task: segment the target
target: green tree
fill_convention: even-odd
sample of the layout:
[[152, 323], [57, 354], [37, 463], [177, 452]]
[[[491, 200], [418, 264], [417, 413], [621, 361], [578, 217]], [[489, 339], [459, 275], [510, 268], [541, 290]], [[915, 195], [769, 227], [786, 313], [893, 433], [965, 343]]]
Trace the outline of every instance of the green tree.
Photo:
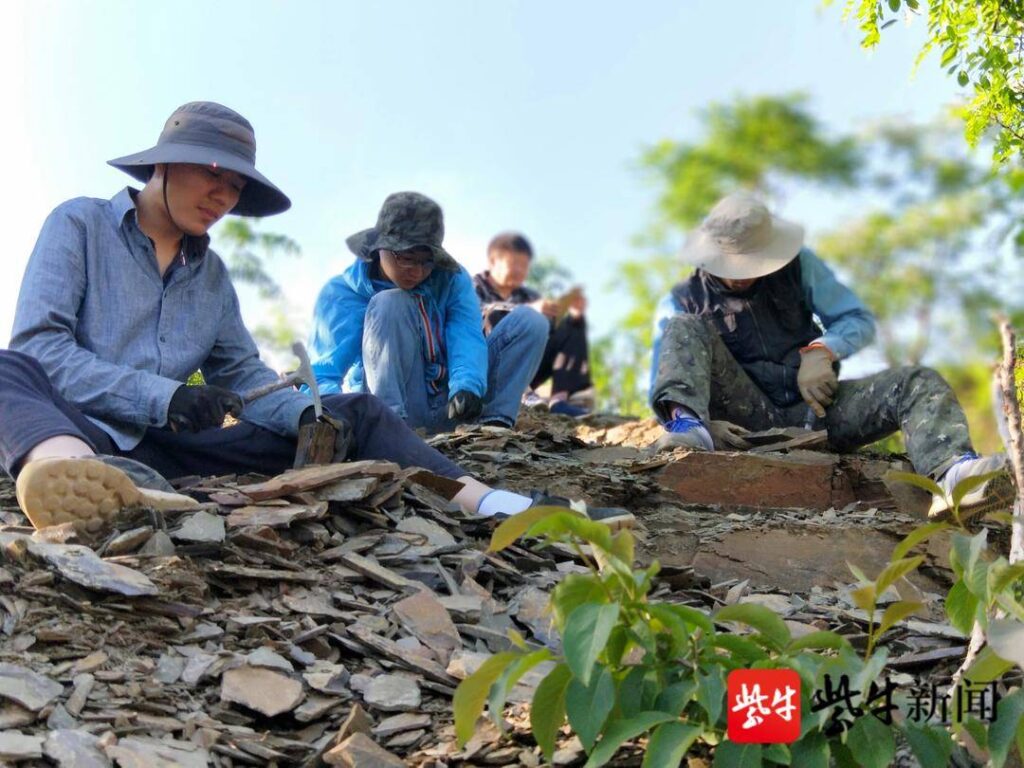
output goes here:
[[867, 211], [819, 238], [816, 244], [831, 262], [837, 263], [878, 319], [879, 345], [889, 366], [921, 363], [929, 352], [940, 359], [946, 349], [956, 349], [956, 358], [976, 357], [996, 344], [990, 316], [994, 306], [1020, 306], [1020, 298], [1007, 289], [1017, 265], [1006, 235], [1016, 233], [1021, 207], [1004, 178], [975, 162], [946, 123], [926, 126], [890, 122], [875, 129], [861, 139], [866, 160], [859, 186], [873, 201]]
[[[918, 57], [918, 64], [933, 51], [939, 51], [939, 65], [963, 87], [969, 87], [973, 93], [961, 111], [965, 124], [965, 135], [971, 145], [977, 145], [988, 132], [994, 134], [994, 158], [997, 163], [1020, 157], [1024, 144], [1024, 6], [1021, 0], [933, 0], [924, 3], [916, 0], [845, 0], [843, 18], [856, 17], [862, 32], [862, 47], [872, 48], [880, 44], [882, 31], [894, 24], [901, 16], [911, 19], [922, 14], [922, 3], [927, 9], [927, 38]], [[835, 0], [825, 0], [827, 6]]]

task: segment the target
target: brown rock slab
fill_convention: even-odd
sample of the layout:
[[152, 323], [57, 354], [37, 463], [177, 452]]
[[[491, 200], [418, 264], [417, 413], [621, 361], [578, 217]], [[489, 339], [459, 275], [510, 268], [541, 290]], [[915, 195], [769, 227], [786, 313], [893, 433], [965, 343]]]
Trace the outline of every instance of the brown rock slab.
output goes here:
[[412, 581], [371, 559], [355, 553], [345, 553], [338, 558], [338, 562], [352, 570], [371, 580], [379, 583], [392, 589], [400, 591], [417, 587], [418, 583]]
[[390, 752], [381, 747], [364, 733], [357, 732], [323, 755], [324, 762], [329, 765], [343, 766], [343, 768], [404, 768], [405, 762]]
[[307, 467], [288, 471], [266, 482], [240, 486], [236, 489], [253, 501], [257, 501], [291, 495], [323, 486], [343, 478], [364, 474], [397, 474], [401, 471], [397, 464], [382, 461], [367, 460], [362, 461]]
[[167, 557], [176, 554], [176, 549], [171, 539], [165, 531], [156, 531], [146, 542], [137, 553], [140, 555], [155, 557]]
[[224, 520], [219, 516], [202, 510], [187, 517], [178, 530], [171, 533], [172, 539], [180, 542], [195, 543], [219, 543], [225, 540], [225, 529]]
[[313, 505], [262, 506], [264, 505], [247, 506], [231, 510], [227, 520], [228, 527], [259, 526], [266, 526], [272, 528], [286, 528], [297, 522], [307, 520], [319, 520], [326, 516], [328, 506], [326, 501]]
[[344, 700], [334, 697], [313, 694], [307, 697], [305, 701], [293, 711], [293, 715], [298, 722], [306, 723], [321, 719], [335, 708], [343, 704]]
[[457, 542], [454, 536], [434, 521], [416, 516], [408, 516], [399, 521], [396, 527], [398, 531], [405, 533], [414, 533], [424, 536], [428, 545], [432, 547], [444, 547], [453, 545]]
[[37, 735], [26, 735], [17, 731], [10, 730], [0, 732], [0, 759], [14, 762], [33, 759], [40, 759], [42, 755], [43, 736]]
[[45, 756], [56, 763], [60, 768], [108, 768], [113, 764], [103, 750], [99, 738], [85, 731], [68, 729], [59, 729], [49, 731], [43, 746]]
[[129, 596], [156, 595], [159, 591], [155, 584], [143, 574], [128, 567], [102, 560], [90, 548], [80, 545], [60, 545], [34, 542], [29, 545], [29, 551], [55, 568], [66, 579], [87, 588]]
[[0, 663], [0, 698], [6, 698], [31, 711], [38, 712], [65, 690], [61, 684], [45, 676], [38, 674], [27, 668], [7, 663]]
[[462, 639], [448, 611], [438, 598], [426, 590], [422, 590], [394, 604], [392, 609], [402, 626], [425, 645], [436, 653], [442, 664], [446, 665], [453, 651], [462, 647]]
[[221, 700], [237, 703], [267, 716], [273, 716], [295, 709], [303, 699], [304, 693], [302, 684], [284, 674], [270, 669], [246, 666], [242, 666], [225, 672], [222, 678], [221, 693]]
[[117, 744], [106, 748], [107, 755], [114, 760], [120, 768], [207, 768], [211, 763], [208, 751], [190, 742], [169, 740], [160, 740], [134, 736], [121, 739]]
[[340, 727], [335, 742], [340, 743], [350, 736], [356, 733], [370, 734], [373, 723], [363, 708], [358, 703], [354, 703], [346, 719]]
[[347, 502], [361, 501], [369, 496], [376, 490], [380, 483], [379, 477], [359, 477], [346, 479], [329, 483], [313, 491], [313, 495], [322, 501]]
[[416, 681], [403, 675], [391, 674], [382, 674], [372, 679], [363, 693], [363, 698], [367, 705], [375, 709], [386, 712], [406, 712], [419, 709], [422, 699], [420, 689]]
[[145, 544], [154, 534], [154, 529], [148, 526], [143, 526], [123, 532], [113, 539], [108, 544], [104, 554], [108, 556], [116, 556], [125, 554], [133, 551]]
[[38, 714], [11, 701], [0, 701], [0, 731], [5, 730], [18, 728], [35, 723]]
[[302, 591], [286, 595], [281, 598], [281, 602], [290, 610], [296, 613], [340, 619], [345, 619], [347, 615], [333, 606], [327, 594], [307, 591]]
[[430, 728], [432, 720], [431, 716], [423, 713], [402, 713], [385, 719], [372, 729], [372, 733], [379, 738], [387, 738], [396, 734], [413, 730]]
[[249, 666], [278, 669], [286, 673], [294, 671], [293, 665], [286, 659], [269, 648], [264, 646], [249, 653], [246, 657], [246, 662]]
[[95, 684], [95, 676], [89, 673], [83, 673], [74, 677], [73, 682], [73, 690], [66, 703], [66, 708], [69, 713], [76, 717], [81, 713]]

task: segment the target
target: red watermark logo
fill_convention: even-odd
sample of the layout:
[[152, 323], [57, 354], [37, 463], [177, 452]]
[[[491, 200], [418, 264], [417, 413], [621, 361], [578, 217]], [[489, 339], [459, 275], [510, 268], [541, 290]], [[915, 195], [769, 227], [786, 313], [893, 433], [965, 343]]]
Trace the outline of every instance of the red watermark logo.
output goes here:
[[727, 702], [728, 706], [727, 731], [729, 740], [736, 743], [791, 743], [799, 739], [801, 718], [800, 677], [795, 671], [787, 669], [739, 669], [729, 673], [727, 681]]

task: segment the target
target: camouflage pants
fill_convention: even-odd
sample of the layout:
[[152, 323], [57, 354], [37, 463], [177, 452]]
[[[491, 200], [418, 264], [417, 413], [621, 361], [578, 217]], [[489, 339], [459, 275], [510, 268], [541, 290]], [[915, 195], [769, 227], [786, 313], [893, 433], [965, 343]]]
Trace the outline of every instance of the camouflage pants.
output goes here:
[[823, 419], [816, 418], [804, 401], [785, 407], [776, 405], [759, 389], [728, 350], [711, 321], [692, 315], [678, 315], [669, 322], [662, 343], [659, 364], [652, 392], [652, 402], [659, 419], [666, 420], [669, 415], [666, 403], [677, 403], [690, 409], [704, 420], [725, 420], [754, 431], [780, 427], [807, 426], [809, 418], [813, 429], [827, 429], [830, 447], [840, 453], [871, 443], [901, 429], [910, 459], [917, 472], [937, 477], [957, 458], [972, 451], [966, 417], [951, 388], [939, 374], [926, 367], [910, 366], [887, 370], [861, 379], [840, 381], [836, 398]]

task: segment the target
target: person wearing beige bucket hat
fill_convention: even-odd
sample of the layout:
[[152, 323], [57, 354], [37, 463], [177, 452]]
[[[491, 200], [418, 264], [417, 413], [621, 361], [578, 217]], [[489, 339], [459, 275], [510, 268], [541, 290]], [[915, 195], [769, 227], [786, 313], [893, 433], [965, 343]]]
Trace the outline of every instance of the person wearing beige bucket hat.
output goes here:
[[[225, 214], [264, 216], [287, 210], [290, 200], [255, 168], [255, 138], [251, 124], [238, 113], [214, 102], [191, 102], [174, 111], [154, 147], [110, 162], [144, 183], [142, 190], [126, 187], [109, 200], [81, 197], [62, 203], [47, 218], [29, 260], [20, 291], [9, 349], [0, 350], [0, 467], [15, 479], [19, 505], [36, 528], [68, 522], [84, 533], [101, 531], [126, 507], [179, 508], [197, 505], [193, 499], [176, 493], [165, 477], [249, 472], [278, 474], [294, 464], [298, 427], [316, 418], [310, 395], [288, 388], [243, 405], [239, 394], [279, 380], [276, 373], [260, 361], [257, 348], [242, 321], [237, 297], [225, 266], [210, 246], [209, 228]], [[463, 483], [454, 501], [471, 513], [491, 497], [483, 512], [515, 512], [535, 502], [528, 497], [492, 491], [427, 444], [375, 397], [359, 393], [323, 397], [323, 408], [340, 427], [334, 459], [388, 459], [404, 467], [417, 466]], [[185, 380], [198, 369], [206, 383], [187, 387]], [[236, 424], [221, 428], [227, 412], [239, 417]]]
[[665, 430], [657, 445], [661, 448], [681, 446], [697, 450], [747, 449], [746, 431], [798, 426], [827, 430], [829, 445], [836, 451], [853, 450], [902, 429], [908, 453], [916, 471], [937, 479], [945, 494], [933, 498], [932, 516], [947, 515], [953, 487], [966, 477], [997, 473], [963, 499], [962, 509], [973, 514], [1010, 505], [1014, 493], [1003, 455], [980, 457], [972, 449], [966, 417], [951, 388], [934, 369], [908, 365], [858, 379], [838, 380], [840, 362], [874, 340], [874, 319], [865, 306], [804, 243], [803, 227], [775, 216], [754, 196], [740, 192], [722, 198], [685, 242], [680, 256], [696, 270], [659, 303], [655, 319], [650, 401]]

